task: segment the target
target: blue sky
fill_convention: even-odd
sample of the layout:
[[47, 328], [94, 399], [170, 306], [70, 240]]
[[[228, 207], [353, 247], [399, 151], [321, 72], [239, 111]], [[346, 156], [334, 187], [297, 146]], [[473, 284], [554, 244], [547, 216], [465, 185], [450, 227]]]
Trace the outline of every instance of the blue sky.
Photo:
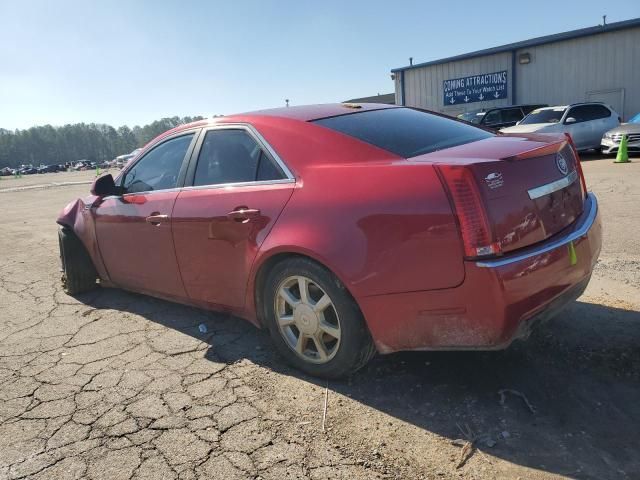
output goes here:
[[410, 56], [420, 62], [534, 37], [599, 24], [604, 13], [609, 23], [640, 16], [639, 0], [503, 2], [456, 1], [452, 2], [402, 1], [267, 0], [201, 1], [72, 1], [0, 0], [0, 127], [11, 129], [46, 124], [59, 125], [78, 122], [101, 122], [116, 126], [142, 124], [166, 116], [226, 114], [283, 105], [286, 97], [294, 104], [330, 102], [394, 91], [389, 69], [406, 65]]

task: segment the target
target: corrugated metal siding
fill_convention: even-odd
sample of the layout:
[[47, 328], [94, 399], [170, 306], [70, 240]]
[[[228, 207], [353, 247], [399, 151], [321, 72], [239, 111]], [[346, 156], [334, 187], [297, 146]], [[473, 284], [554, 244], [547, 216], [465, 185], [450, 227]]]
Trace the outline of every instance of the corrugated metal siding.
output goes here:
[[402, 101], [401, 96], [401, 80], [400, 80], [402, 73], [396, 73], [394, 82], [395, 84], [395, 101], [396, 105], [401, 105]]
[[[607, 101], [617, 95], [616, 91], [623, 89], [623, 111], [618, 112], [626, 119], [640, 111], [640, 27], [611, 32], [519, 50], [516, 54], [527, 52], [531, 54], [531, 64], [521, 65], [516, 61], [516, 103], [546, 103], [552, 105], [594, 100]], [[405, 98], [406, 104], [454, 115], [471, 110], [512, 104], [513, 82], [511, 53], [507, 52], [459, 61], [405, 70]], [[452, 106], [443, 105], [443, 80], [493, 72], [508, 70], [509, 97], [505, 99]], [[396, 72], [396, 103], [400, 103], [401, 73]], [[604, 92], [589, 95], [588, 92]]]
[[[562, 104], [594, 100], [601, 100], [607, 102], [613, 92], [623, 90], [624, 101], [622, 111], [617, 112], [626, 119], [640, 111], [640, 28], [636, 28], [550, 44], [519, 50], [517, 54], [528, 52], [531, 56], [531, 63], [516, 66], [517, 98], [518, 103], [535, 103]], [[600, 95], [588, 95], [589, 92], [604, 92]]]
[[[507, 105], [511, 105], [511, 52], [493, 55], [409, 70], [405, 70], [405, 99], [407, 105], [428, 109], [453, 115], [482, 107]], [[496, 71], [508, 70], [508, 98], [498, 100], [450, 106], [443, 104], [443, 84], [445, 80], [485, 73], [498, 72]]]

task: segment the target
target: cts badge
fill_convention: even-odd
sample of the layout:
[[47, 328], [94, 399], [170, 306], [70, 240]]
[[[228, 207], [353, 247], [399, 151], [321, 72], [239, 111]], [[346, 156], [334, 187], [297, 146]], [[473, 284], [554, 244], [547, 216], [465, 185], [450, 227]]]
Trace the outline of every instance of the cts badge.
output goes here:
[[566, 161], [564, 157], [559, 153], [556, 156], [556, 164], [558, 169], [563, 175], [567, 175], [568, 173], [568, 166]]

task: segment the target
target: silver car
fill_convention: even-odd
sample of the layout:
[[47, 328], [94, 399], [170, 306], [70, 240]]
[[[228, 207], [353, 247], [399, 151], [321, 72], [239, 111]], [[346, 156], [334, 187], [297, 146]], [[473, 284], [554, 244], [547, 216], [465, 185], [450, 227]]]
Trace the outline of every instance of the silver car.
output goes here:
[[602, 138], [601, 143], [601, 148], [603, 153], [608, 154], [616, 153], [623, 135], [627, 136], [629, 151], [640, 151], [640, 113], [630, 119], [628, 123], [624, 123], [617, 127], [606, 132]]
[[601, 146], [601, 140], [604, 133], [620, 125], [620, 117], [612, 108], [602, 103], [594, 102], [588, 102], [561, 106], [539, 108], [531, 112], [515, 126], [501, 129], [503, 133], [569, 133], [579, 151], [591, 149], [599, 150]]

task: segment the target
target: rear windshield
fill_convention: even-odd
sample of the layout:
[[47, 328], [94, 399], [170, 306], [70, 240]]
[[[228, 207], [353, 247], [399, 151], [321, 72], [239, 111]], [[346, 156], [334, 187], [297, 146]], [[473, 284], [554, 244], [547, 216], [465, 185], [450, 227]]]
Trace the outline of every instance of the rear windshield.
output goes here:
[[408, 108], [390, 108], [345, 115], [315, 120], [315, 123], [374, 145], [404, 158], [408, 158], [447, 148], [469, 143], [494, 136], [491, 133], [459, 121], [421, 111]]
[[556, 109], [535, 110], [524, 117], [520, 124], [527, 124], [550, 123], [557, 123], [561, 120], [564, 113], [566, 109], [560, 108]]

